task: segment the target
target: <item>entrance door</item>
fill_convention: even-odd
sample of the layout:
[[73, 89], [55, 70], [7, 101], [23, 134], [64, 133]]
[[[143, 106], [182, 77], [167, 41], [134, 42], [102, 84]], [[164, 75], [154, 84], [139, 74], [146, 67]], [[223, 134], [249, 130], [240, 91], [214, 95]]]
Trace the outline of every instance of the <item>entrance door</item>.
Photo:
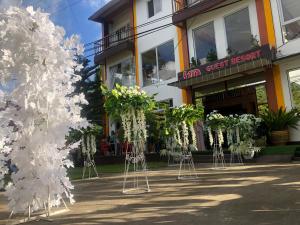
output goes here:
[[215, 110], [224, 115], [237, 114], [251, 114], [258, 115], [258, 106], [257, 101], [256, 90], [255, 86], [248, 87], [242, 88], [221, 92], [215, 94], [207, 95], [202, 97], [202, 103], [204, 107], [205, 115]]

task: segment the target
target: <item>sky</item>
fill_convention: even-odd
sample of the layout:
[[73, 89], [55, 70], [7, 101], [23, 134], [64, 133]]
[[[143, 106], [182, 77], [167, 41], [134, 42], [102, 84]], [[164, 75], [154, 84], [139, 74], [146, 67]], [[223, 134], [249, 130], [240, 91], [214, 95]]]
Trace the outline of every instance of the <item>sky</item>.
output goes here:
[[[55, 24], [64, 28], [66, 32], [66, 36], [70, 36], [73, 34], [78, 34], [81, 38], [81, 42], [85, 44], [95, 41], [100, 39], [101, 32], [101, 28], [100, 24], [92, 21], [89, 21], [88, 18], [106, 3], [110, 0], [0, 0], [0, 9], [4, 9], [10, 6], [18, 6], [22, 7], [33, 6], [35, 9], [40, 8], [45, 12], [50, 13], [50, 18]], [[4, 87], [0, 85], [0, 96], [1, 94], [1, 90], [7, 91]], [[7, 87], [9, 90], [13, 88], [13, 85], [8, 85]], [[93, 62], [92, 58], [88, 58]]]
[[78, 34], [81, 38], [81, 42], [85, 44], [95, 41], [100, 38], [101, 27], [99, 23], [94, 22], [87, 19], [109, 0], [0, 0], [0, 9], [2, 9], [12, 5], [15, 5], [24, 7], [29, 6], [33, 6], [35, 9], [40, 8], [46, 12], [50, 13], [50, 17], [53, 22], [57, 25], [61, 26], [65, 29], [67, 37], [73, 34]]

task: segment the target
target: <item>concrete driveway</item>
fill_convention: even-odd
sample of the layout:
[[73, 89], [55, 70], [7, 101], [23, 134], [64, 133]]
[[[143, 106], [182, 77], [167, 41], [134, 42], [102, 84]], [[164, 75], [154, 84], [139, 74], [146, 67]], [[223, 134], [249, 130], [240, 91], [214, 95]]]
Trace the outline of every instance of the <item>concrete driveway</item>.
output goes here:
[[[46, 221], [38, 221], [26, 223], [36, 225], [96, 225], [109, 224], [129, 225], [167, 224], [186, 225], [287, 225], [300, 225], [300, 164], [260, 165], [255, 165], [232, 167], [225, 170], [211, 170], [208, 165], [199, 164], [197, 168], [198, 180], [177, 180], [177, 168], [169, 168], [158, 171], [149, 171], [149, 180], [151, 187], [151, 192], [145, 194], [125, 195], [121, 193], [122, 185], [122, 175], [116, 175], [106, 176], [99, 179], [74, 182], [75, 186], [74, 194], [77, 202], [71, 206], [69, 212], [52, 217], [52, 222]], [[0, 223], [5, 224], [5, 219], [9, 216], [5, 204], [4, 195], [0, 195]]]

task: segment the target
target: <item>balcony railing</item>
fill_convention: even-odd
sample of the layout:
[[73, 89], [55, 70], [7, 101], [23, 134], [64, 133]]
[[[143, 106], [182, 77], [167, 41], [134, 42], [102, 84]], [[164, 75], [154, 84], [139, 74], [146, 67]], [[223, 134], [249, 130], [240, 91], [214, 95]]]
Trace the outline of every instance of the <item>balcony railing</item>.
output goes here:
[[120, 30], [99, 40], [94, 43], [95, 55], [97, 55], [101, 54], [105, 51], [109, 49], [119, 45], [127, 41], [133, 41], [134, 37], [134, 33], [132, 28], [125, 28], [127, 29]]
[[172, 0], [172, 5], [173, 13], [176, 13], [177, 12], [185, 9], [195, 5], [201, 2], [202, 2], [206, 0]]

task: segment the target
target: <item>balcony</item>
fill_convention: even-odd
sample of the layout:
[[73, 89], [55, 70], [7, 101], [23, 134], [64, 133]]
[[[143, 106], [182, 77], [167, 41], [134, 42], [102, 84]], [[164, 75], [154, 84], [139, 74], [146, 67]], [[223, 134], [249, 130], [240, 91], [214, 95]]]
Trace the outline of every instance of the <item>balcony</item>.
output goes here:
[[222, 0], [172, 0], [173, 18], [172, 16], [173, 23], [174, 25], [178, 25], [183, 22], [190, 18], [213, 10], [226, 5], [231, 2], [231, 3], [234, 1]]
[[119, 53], [122, 51], [133, 51], [134, 49], [134, 33], [132, 28], [128, 28], [123, 30], [119, 30], [113, 34], [106, 36], [103, 38], [94, 43], [95, 55], [94, 60], [95, 64], [99, 64], [101, 65], [105, 64], [105, 62], [106, 58], [110, 57]]

